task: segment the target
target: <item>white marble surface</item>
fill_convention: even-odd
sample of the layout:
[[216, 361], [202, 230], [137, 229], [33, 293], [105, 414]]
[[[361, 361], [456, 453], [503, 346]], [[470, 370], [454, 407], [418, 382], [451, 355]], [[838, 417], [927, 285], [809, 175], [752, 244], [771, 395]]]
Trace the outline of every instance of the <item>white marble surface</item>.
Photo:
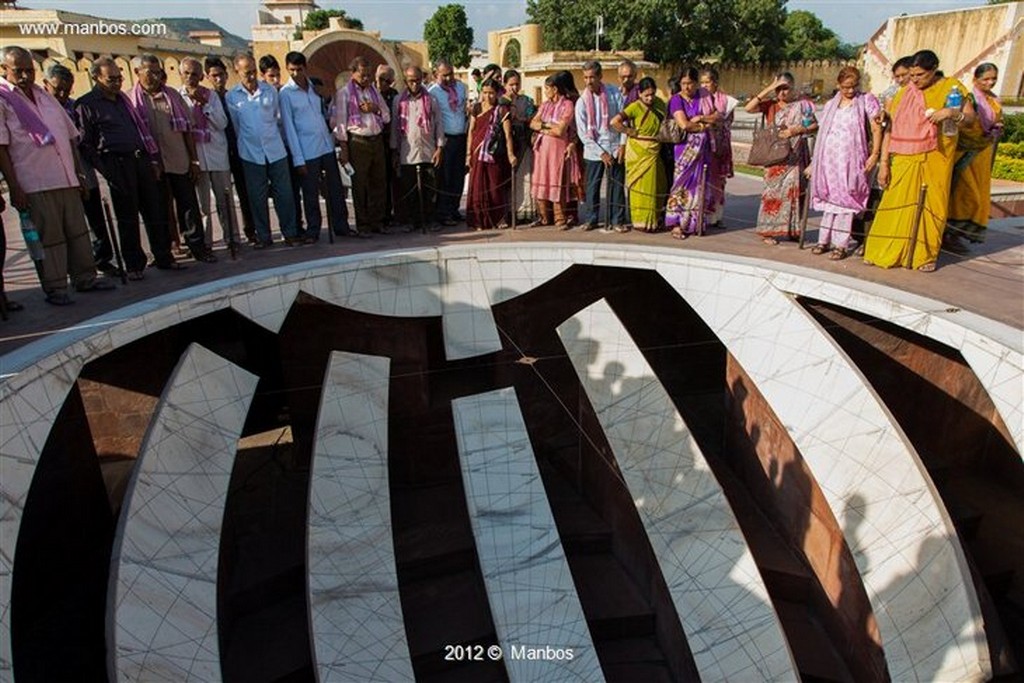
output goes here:
[[[505, 653], [505, 664], [511, 681], [569, 680], [604, 681], [603, 675], [563, 549], [514, 390], [507, 388], [453, 400], [452, 405], [462, 473], [477, 551], [500, 646]], [[571, 649], [571, 660], [532, 660], [512, 657], [512, 647]]]
[[388, 419], [389, 359], [346, 352], [332, 352], [326, 373], [319, 411], [312, 466], [307, 544], [309, 603], [314, 661], [319, 681], [414, 681], [414, 677], [401, 609], [391, 527], [388, 467]]
[[442, 287], [442, 325], [447, 360], [458, 360], [500, 351], [502, 347], [501, 339], [492, 314], [487, 285], [477, 260], [471, 257], [445, 259], [444, 264], [444, 281]]
[[412, 256], [384, 254], [363, 255], [362, 259], [346, 259], [342, 266], [326, 269], [321, 275], [311, 271], [302, 284], [302, 289], [310, 294], [330, 303], [366, 313], [404, 317], [422, 316], [435, 317], [442, 314], [441, 300], [443, 265], [434, 250], [424, 250], [421, 255]]
[[703, 680], [799, 680], [798, 674], [783, 631], [757, 567], [725, 495], [672, 401], [624, 326], [602, 298], [558, 327], [558, 332], [598, 418], [651, 543], [689, 643], [698, 670]]
[[278, 333], [292, 305], [300, 287], [299, 282], [285, 282], [275, 281], [269, 285], [251, 289], [230, 297], [230, 306], [249, 319], [273, 333]]
[[221, 678], [217, 625], [217, 571], [223, 511], [238, 440], [259, 378], [194, 343], [185, 351], [165, 390], [141, 447], [140, 458], [127, 489], [113, 546], [108, 604], [108, 665], [111, 681], [215, 681]]
[[879, 625], [892, 680], [964, 680], [985, 678], [991, 670], [981, 615], [966, 561], [952, 524], [919, 459], [872, 390], [834, 342], [790, 296], [762, 277], [709, 268], [699, 269], [663, 264], [658, 270], [695, 309], [743, 367], [791, 435], [844, 529]]

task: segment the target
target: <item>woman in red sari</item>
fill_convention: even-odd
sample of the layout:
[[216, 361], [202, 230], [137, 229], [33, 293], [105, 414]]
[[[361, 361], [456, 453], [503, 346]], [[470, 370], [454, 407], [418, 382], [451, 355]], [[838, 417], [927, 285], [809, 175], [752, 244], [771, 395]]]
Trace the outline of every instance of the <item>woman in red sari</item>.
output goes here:
[[469, 185], [467, 199], [467, 225], [477, 230], [508, 227], [507, 218], [509, 214], [509, 193], [512, 176], [512, 168], [516, 163], [510, 111], [508, 106], [498, 104], [498, 83], [491, 78], [482, 83], [479, 112], [471, 118], [468, 132], [467, 167], [469, 171]]

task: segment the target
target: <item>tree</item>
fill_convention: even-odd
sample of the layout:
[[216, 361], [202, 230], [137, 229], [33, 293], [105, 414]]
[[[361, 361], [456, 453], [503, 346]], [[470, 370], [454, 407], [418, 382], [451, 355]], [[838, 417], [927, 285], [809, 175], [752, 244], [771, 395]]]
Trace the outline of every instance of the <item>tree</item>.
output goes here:
[[307, 14], [302, 26], [303, 30], [317, 31], [326, 29], [329, 25], [329, 19], [335, 17], [339, 17], [341, 25], [356, 30], [363, 30], [364, 26], [362, 21], [356, 18], [348, 16], [344, 10], [338, 9], [319, 9], [311, 11]]
[[592, 50], [594, 46], [594, 21], [596, 16], [603, 15], [606, 32], [600, 43], [601, 49], [643, 51], [647, 59], [663, 63], [693, 62], [718, 57], [742, 61], [779, 58], [782, 51], [782, 26], [785, 16], [785, 0], [577, 0], [567, 12], [564, 0], [526, 0], [529, 20], [542, 26], [546, 48], [554, 50]]
[[816, 15], [808, 11], [798, 10], [789, 13], [784, 24], [785, 38], [785, 58], [789, 60], [823, 60], [841, 57], [843, 52], [839, 38], [832, 30], [826, 27]]
[[427, 42], [430, 60], [435, 63], [440, 59], [446, 59], [455, 67], [468, 67], [470, 63], [469, 51], [473, 42], [473, 29], [469, 27], [464, 6], [457, 4], [449, 4], [440, 7], [424, 25], [423, 38]]

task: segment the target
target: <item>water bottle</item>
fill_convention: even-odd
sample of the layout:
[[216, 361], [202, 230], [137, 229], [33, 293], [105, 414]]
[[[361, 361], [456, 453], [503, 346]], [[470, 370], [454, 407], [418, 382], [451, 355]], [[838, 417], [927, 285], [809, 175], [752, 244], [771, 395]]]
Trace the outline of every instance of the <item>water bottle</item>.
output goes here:
[[[959, 86], [955, 85], [947, 96], [944, 107], [960, 110], [963, 104], [963, 97], [959, 90]], [[945, 136], [953, 137], [957, 135], [959, 127], [957, 122], [953, 119], [945, 119], [942, 123], [942, 131]]]
[[44, 257], [44, 250], [37, 230], [32, 220], [28, 211], [19, 211], [20, 222], [20, 226], [27, 249], [32, 260], [37, 261], [42, 261]]

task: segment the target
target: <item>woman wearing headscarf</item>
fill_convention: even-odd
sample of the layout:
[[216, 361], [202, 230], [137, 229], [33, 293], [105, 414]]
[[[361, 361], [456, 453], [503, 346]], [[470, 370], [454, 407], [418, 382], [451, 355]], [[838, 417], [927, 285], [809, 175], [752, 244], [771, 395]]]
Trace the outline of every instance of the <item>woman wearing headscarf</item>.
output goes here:
[[[818, 243], [812, 250], [812, 254], [823, 254], [831, 250], [831, 260], [840, 260], [849, 256], [852, 223], [855, 216], [866, 209], [870, 194], [870, 174], [878, 162], [881, 145], [881, 127], [877, 117], [881, 109], [879, 102], [873, 95], [859, 92], [860, 72], [853, 66], [842, 67], [838, 75], [836, 95], [827, 103], [822, 114], [812, 166], [812, 208], [823, 212], [820, 225]], [[868, 127], [871, 132], [870, 141], [866, 132]]]
[[765, 168], [763, 190], [756, 231], [765, 244], [776, 245], [780, 238], [797, 239], [802, 206], [806, 187], [804, 172], [810, 160], [807, 138], [818, 130], [813, 104], [796, 90], [794, 76], [787, 72], [781, 72], [775, 80], [746, 103], [745, 110], [751, 113], [760, 113], [765, 117], [767, 124], [780, 126], [779, 138], [791, 140], [791, 150], [786, 160], [779, 164]]
[[992, 63], [984, 63], [975, 68], [972, 97], [977, 116], [973, 122], [961, 126], [958, 147], [957, 159], [954, 167], [947, 228], [943, 247], [955, 253], [966, 253], [966, 248], [959, 239], [965, 236], [972, 244], [984, 241], [990, 211], [992, 170], [995, 148], [1003, 128], [1001, 103], [993, 91], [998, 78], [998, 68]]
[[[878, 180], [880, 185], [886, 188], [865, 247], [865, 262], [886, 268], [908, 265], [922, 272], [935, 271], [946, 222], [954, 161], [956, 157], [957, 127], [974, 123], [975, 111], [969, 98], [964, 98], [962, 107], [946, 107], [946, 102], [954, 88], [966, 93], [965, 87], [956, 79], [938, 75], [939, 60], [933, 51], [923, 50], [914, 54], [909, 71], [909, 83], [899, 90], [890, 102], [891, 132], [883, 141]], [[919, 195], [923, 186], [927, 186], [923, 209], [918, 213]], [[952, 135], [940, 130], [940, 126], [951, 131]]]

